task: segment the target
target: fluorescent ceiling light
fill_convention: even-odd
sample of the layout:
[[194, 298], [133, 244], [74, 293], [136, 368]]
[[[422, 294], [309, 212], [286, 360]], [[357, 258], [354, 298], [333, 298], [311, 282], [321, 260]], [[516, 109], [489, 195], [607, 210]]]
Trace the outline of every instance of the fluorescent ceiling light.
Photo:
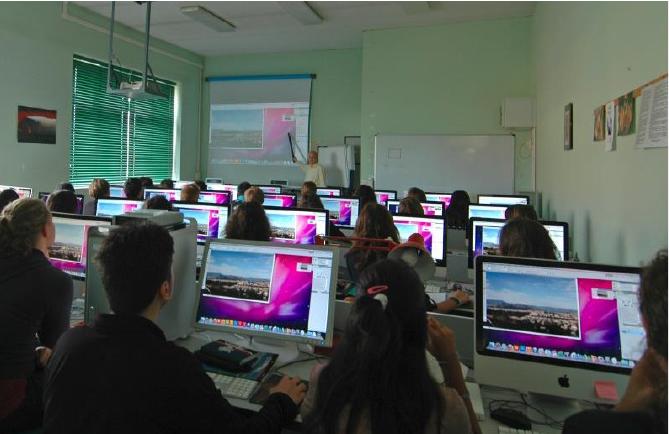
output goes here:
[[200, 6], [182, 6], [180, 9], [183, 14], [200, 23], [218, 32], [230, 32], [235, 31], [236, 27], [231, 23], [205, 8]]
[[308, 2], [302, 1], [281, 1], [277, 3], [283, 10], [303, 24], [310, 25], [319, 24], [323, 22], [323, 18], [316, 12]]

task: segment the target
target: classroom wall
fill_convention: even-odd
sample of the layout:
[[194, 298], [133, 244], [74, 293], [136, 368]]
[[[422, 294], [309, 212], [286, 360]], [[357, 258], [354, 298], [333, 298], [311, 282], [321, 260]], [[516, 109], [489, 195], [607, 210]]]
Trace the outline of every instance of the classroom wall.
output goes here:
[[[375, 134], [503, 134], [509, 132], [500, 126], [500, 105], [505, 97], [533, 96], [534, 90], [530, 59], [530, 41], [531, 17], [450, 24], [440, 26], [371, 31], [364, 32], [363, 40], [362, 95], [362, 169], [361, 179], [373, 177], [373, 143]], [[527, 151], [528, 134], [524, 133], [518, 137], [516, 145], [516, 190], [527, 190], [531, 188], [531, 156]]]
[[[658, 248], [667, 247], [667, 149], [639, 150], [634, 148], [635, 135], [617, 138], [617, 151], [604, 152], [604, 142], [593, 142], [594, 109], [667, 71], [667, 2], [538, 2], [532, 33], [536, 80], [537, 110], [537, 188], [543, 193], [544, 215], [570, 222], [574, 248], [581, 260], [638, 266], [640, 262], [648, 260]], [[570, 102], [574, 103], [573, 151], [563, 151], [563, 107]]]
[[[205, 76], [310, 73], [316, 74], [317, 78], [313, 82], [312, 95], [311, 143], [322, 145], [342, 145], [344, 136], [360, 136], [360, 113], [361, 67], [362, 54], [360, 49], [345, 49], [343, 50], [322, 50], [299, 52], [216, 56], [206, 58]], [[222, 174], [225, 181], [238, 182], [245, 180], [252, 182], [267, 182], [271, 179], [286, 179], [294, 183], [301, 184], [305, 175], [296, 167], [273, 167], [237, 166], [229, 165]], [[205, 83], [202, 108], [203, 114], [201, 149], [202, 173], [206, 175], [208, 156], [209, 114], [209, 101], [208, 88]]]
[[[77, 54], [103, 60], [107, 58], [108, 36], [85, 25], [108, 26], [106, 19], [68, 2], [68, 11], [75, 19], [84, 21], [84, 25], [62, 18], [63, 2], [1, 2], [0, 7], [0, 69], [2, 75], [0, 89], [0, 184], [28, 185], [39, 191], [50, 191], [60, 182], [67, 180], [72, 112], [71, 105], [73, 55]], [[185, 63], [167, 55], [150, 52], [150, 62], [157, 76], [176, 81], [179, 85], [181, 118], [178, 124], [178, 146], [185, 149], [177, 163], [183, 178], [193, 177], [197, 163], [194, 152], [189, 152], [198, 142], [198, 107], [200, 103], [199, 85], [201, 69], [194, 65], [203, 64], [203, 59], [195, 54], [156, 40], [154, 46], [173, 56], [181, 57], [190, 63]], [[17, 143], [17, 107], [21, 105], [57, 110], [57, 143], [53, 145]], [[118, 40], [114, 50], [125, 66], [139, 69], [143, 64], [143, 48]], [[118, 33], [144, 41], [139, 34], [123, 26], [119, 26]]]

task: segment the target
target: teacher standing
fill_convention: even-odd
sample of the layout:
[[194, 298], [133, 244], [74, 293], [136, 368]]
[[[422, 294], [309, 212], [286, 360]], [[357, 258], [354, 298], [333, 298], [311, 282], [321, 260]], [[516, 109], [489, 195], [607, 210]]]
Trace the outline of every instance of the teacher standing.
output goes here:
[[[315, 183], [319, 187], [326, 187], [325, 176], [325, 169], [318, 162], [318, 153], [315, 151], [310, 151], [308, 154], [308, 164], [298, 164], [301, 169], [305, 172], [305, 178], [304, 182], [310, 181]], [[293, 162], [298, 163], [296, 158], [293, 156]]]

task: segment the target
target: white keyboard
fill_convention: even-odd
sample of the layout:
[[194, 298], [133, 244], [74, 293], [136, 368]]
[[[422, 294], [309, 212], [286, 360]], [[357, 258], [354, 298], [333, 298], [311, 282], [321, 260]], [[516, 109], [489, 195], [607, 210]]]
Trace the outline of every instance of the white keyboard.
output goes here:
[[248, 400], [253, 392], [259, 384], [259, 382], [242, 378], [228, 376], [210, 372], [206, 372], [214, 382], [218, 390], [225, 396], [244, 400]]
[[543, 432], [528, 430], [517, 429], [508, 427], [504, 425], [499, 425], [498, 432], [500, 434], [544, 434]]

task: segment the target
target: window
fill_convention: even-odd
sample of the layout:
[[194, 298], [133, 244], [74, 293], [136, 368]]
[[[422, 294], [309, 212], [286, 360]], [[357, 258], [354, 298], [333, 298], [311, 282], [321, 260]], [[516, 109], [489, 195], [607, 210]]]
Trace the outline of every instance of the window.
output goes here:
[[[174, 105], [175, 83], [159, 79], [161, 90], [168, 98], [144, 100], [132, 100], [107, 93], [107, 64], [75, 55], [73, 72], [72, 115], [72, 128], [69, 173], [70, 182], [79, 186], [88, 185], [93, 178], [105, 178], [111, 183], [122, 183], [129, 177], [149, 176], [157, 182], [165, 178], [171, 178], [173, 173], [174, 125]], [[124, 73], [142, 76], [139, 72], [123, 69]]]

